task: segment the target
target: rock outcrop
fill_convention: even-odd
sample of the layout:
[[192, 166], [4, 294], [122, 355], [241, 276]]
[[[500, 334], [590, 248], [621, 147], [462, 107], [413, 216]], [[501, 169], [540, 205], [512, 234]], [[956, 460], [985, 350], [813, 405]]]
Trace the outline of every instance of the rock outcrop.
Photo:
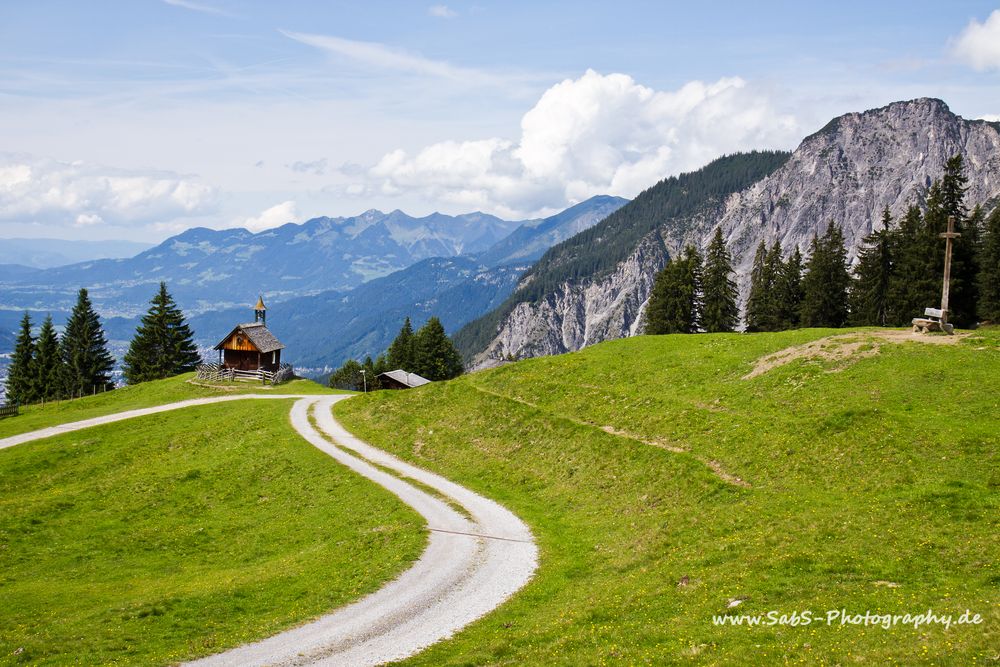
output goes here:
[[964, 157], [969, 184], [967, 202], [971, 205], [995, 202], [1000, 194], [1000, 124], [966, 120], [952, 113], [942, 100], [923, 98], [839, 117], [803, 141], [783, 166], [753, 185], [729, 197], [723, 205], [683, 224], [665, 220], [654, 234], [646, 236], [628, 259], [620, 263], [610, 276], [566, 282], [534, 303], [517, 303], [501, 323], [489, 346], [473, 358], [473, 368], [487, 367], [507, 360], [571, 351], [606, 340], [637, 334], [642, 326], [641, 316], [656, 272], [664, 265], [668, 256], [690, 242], [704, 248], [717, 227], [721, 227], [734, 261], [742, 299], [746, 298], [754, 250], [762, 239], [770, 245], [776, 238], [787, 253], [797, 246], [805, 252], [812, 237], [832, 220], [843, 226], [850, 259], [854, 259], [862, 239], [880, 223], [882, 210], [887, 206], [894, 217], [901, 216], [910, 204], [922, 202], [932, 181], [940, 177], [947, 159], [959, 153]]

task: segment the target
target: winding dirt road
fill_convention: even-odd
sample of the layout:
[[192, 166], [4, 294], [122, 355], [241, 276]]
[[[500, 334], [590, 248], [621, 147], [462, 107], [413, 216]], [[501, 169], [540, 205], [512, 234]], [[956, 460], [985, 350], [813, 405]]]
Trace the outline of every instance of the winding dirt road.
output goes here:
[[[537, 567], [538, 553], [528, 526], [502, 506], [459, 485], [404, 462], [354, 437], [332, 417], [331, 405], [350, 396], [266, 395], [242, 395], [197, 399], [99, 417], [0, 439], [0, 449], [89, 427], [165, 411], [232, 400], [297, 398], [290, 415], [293, 427], [307, 441], [352, 470], [389, 490], [425, 518], [430, 532], [429, 545], [414, 565], [375, 593], [320, 618], [274, 636], [190, 663], [197, 666], [302, 665], [377, 665], [407, 657], [443, 639], [497, 607], [527, 583]], [[447, 498], [450, 503], [402, 479], [413, 479]], [[309, 420], [311, 411], [318, 429]], [[460, 506], [467, 517], [452, 507]]]

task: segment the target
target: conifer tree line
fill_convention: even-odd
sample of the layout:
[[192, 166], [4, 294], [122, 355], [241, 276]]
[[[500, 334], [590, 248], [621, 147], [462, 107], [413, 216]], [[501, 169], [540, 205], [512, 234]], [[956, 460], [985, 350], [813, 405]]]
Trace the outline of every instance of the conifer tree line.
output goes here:
[[81, 289], [62, 336], [57, 335], [50, 315], [43, 321], [37, 340], [32, 334], [31, 316], [26, 312], [22, 318], [6, 384], [7, 401], [25, 404], [87, 395], [112, 389], [111, 372], [114, 366], [114, 360], [107, 350], [107, 342], [97, 314], [93, 307], [86, 289]]
[[[843, 229], [831, 221], [822, 234], [813, 235], [805, 259], [797, 247], [786, 258], [778, 241], [769, 246], [762, 240], [755, 252], [744, 319], [747, 332], [777, 331], [799, 327], [906, 326], [926, 308], [940, 305], [945, 245], [938, 235], [946, 230], [949, 216], [955, 216], [955, 229], [962, 235], [953, 245], [949, 321], [960, 327], [974, 326], [978, 321], [1000, 322], [1000, 206], [987, 217], [979, 207], [969, 212], [964, 203], [967, 188], [961, 155], [947, 160], [944, 175], [930, 186], [923, 208], [914, 204], [897, 223], [886, 209], [882, 214], [881, 227], [863, 239], [854, 271], [849, 267]], [[718, 229], [704, 257], [691, 245], [657, 275], [646, 310], [646, 332], [651, 334], [735, 331], [737, 320], [737, 290], [732, 278], [731, 260]]]
[[370, 390], [382, 389], [376, 376], [387, 371], [400, 369], [410, 373], [415, 373], [429, 380], [435, 381], [451, 379], [463, 373], [464, 369], [461, 357], [438, 318], [432, 316], [419, 330], [414, 331], [408, 316], [398, 334], [385, 353], [380, 355], [374, 360], [368, 355], [363, 362], [348, 360], [330, 376], [329, 386], [336, 388], [358, 390]]
[[720, 230], [718, 229], [704, 256], [693, 246], [687, 246], [681, 255], [668, 261], [666, 266], [656, 277], [645, 313], [647, 334], [694, 333], [699, 331], [716, 332], [733, 332], [738, 324], [737, 287], [733, 277], [731, 259]]
[[[78, 397], [102, 392], [115, 388], [111, 377], [115, 362], [107, 347], [107, 340], [86, 288], [81, 290], [61, 337], [57, 334], [50, 314], [42, 323], [37, 339], [33, 336], [31, 316], [26, 312], [22, 319], [6, 383], [7, 401], [24, 404]], [[190, 330], [181, 312], [161, 281], [159, 289], [140, 325], [125, 357], [123, 369], [125, 378], [130, 384], [167, 377], [192, 370], [200, 359]]]

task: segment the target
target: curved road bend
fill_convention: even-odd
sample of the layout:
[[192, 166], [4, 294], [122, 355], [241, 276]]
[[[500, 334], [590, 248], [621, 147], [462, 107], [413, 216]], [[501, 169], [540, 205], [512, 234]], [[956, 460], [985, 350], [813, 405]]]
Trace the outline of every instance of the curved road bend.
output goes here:
[[[331, 406], [349, 396], [241, 395], [190, 400], [81, 421], [0, 439], [0, 449], [21, 443], [120, 420], [192, 406], [232, 400], [298, 398], [291, 410], [291, 423], [304, 439], [352, 470], [389, 490], [424, 517], [430, 531], [429, 545], [413, 566], [381, 589], [356, 602], [303, 625], [271, 637], [189, 663], [198, 666], [236, 665], [376, 665], [405, 658], [445, 638], [497, 607], [528, 582], [537, 567], [538, 552], [528, 527], [504, 507], [459, 485], [404, 462], [354, 437], [333, 418]], [[442, 500], [371, 464], [372, 463], [423, 483], [462, 507], [472, 519], [465, 517]], [[312, 409], [319, 431], [308, 421]]]

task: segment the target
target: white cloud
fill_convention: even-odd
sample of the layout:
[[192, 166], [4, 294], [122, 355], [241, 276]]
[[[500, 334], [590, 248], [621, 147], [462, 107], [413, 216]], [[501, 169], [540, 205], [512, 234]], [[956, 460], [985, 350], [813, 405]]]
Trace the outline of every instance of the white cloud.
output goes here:
[[298, 216], [296, 201], [286, 201], [269, 208], [260, 213], [258, 216], [245, 219], [238, 224], [255, 233], [280, 226], [289, 222], [294, 222]]
[[979, 117], [978, 120], [983, 120], [991, 122], [1000, 122], [1000, 114], [987, 114]]
[[191, 177], [167, 172], [151, 172], [117, 169], [78, 161], [70, 163], [20, 154], [0, 154], [0, 221], [39, 222], [59, 225], [90, 226], [101, 224], [150, 223], [164, 220], [201, 215], [216, 210], [217, 191]]
[[428, 7], [428, 14], [435, 17], [447, 19], [457, 17], [458, 13], [445, 5], [438, 4]]
[[99, 215], [90, 213], [80, 213], [75, 220], [75, 225], [79, 227], [98, 225], [103, 223], [105, 221]]
[[494, 83], [506, 81], [502, 78], [483, 71], [453, 65], [445, 61], [429, 59], [421, 55], [376, 42], [357, 41], [332, 36], [292, 32], [280, 30], [282, 34], [298, 42], [321, 50], [330, 54], [345, 57], [371, 67], [447, 79], [467, 83]]
[[434, 143], [411, 155], [401, 149], [388, 153], [367, 173], [366, 192], [387, 195], [417, 193], [428, 199], [510, 216], [543, 214], [600, 193], [631, 197], [665, 177], [697, 168], [724, 153], [750, 148], [791, 147], [802, 134], [794, 118], [777, 113], [767, 96], [753, 90], [740, 78], [725, 78], [713, 83], [693, 81], [674, 91], [657, 91], [641, 85], [627, 75], [586, 72], [582, 77], [552, 85], [523, 117], [518, 141], [499, 138]]
[[954, 55], [977, 70], [1000, 69], [1000, 10], [994, 10], [983, 24], [974, 19], [969, 24], [954, 42], [953, 48]]

